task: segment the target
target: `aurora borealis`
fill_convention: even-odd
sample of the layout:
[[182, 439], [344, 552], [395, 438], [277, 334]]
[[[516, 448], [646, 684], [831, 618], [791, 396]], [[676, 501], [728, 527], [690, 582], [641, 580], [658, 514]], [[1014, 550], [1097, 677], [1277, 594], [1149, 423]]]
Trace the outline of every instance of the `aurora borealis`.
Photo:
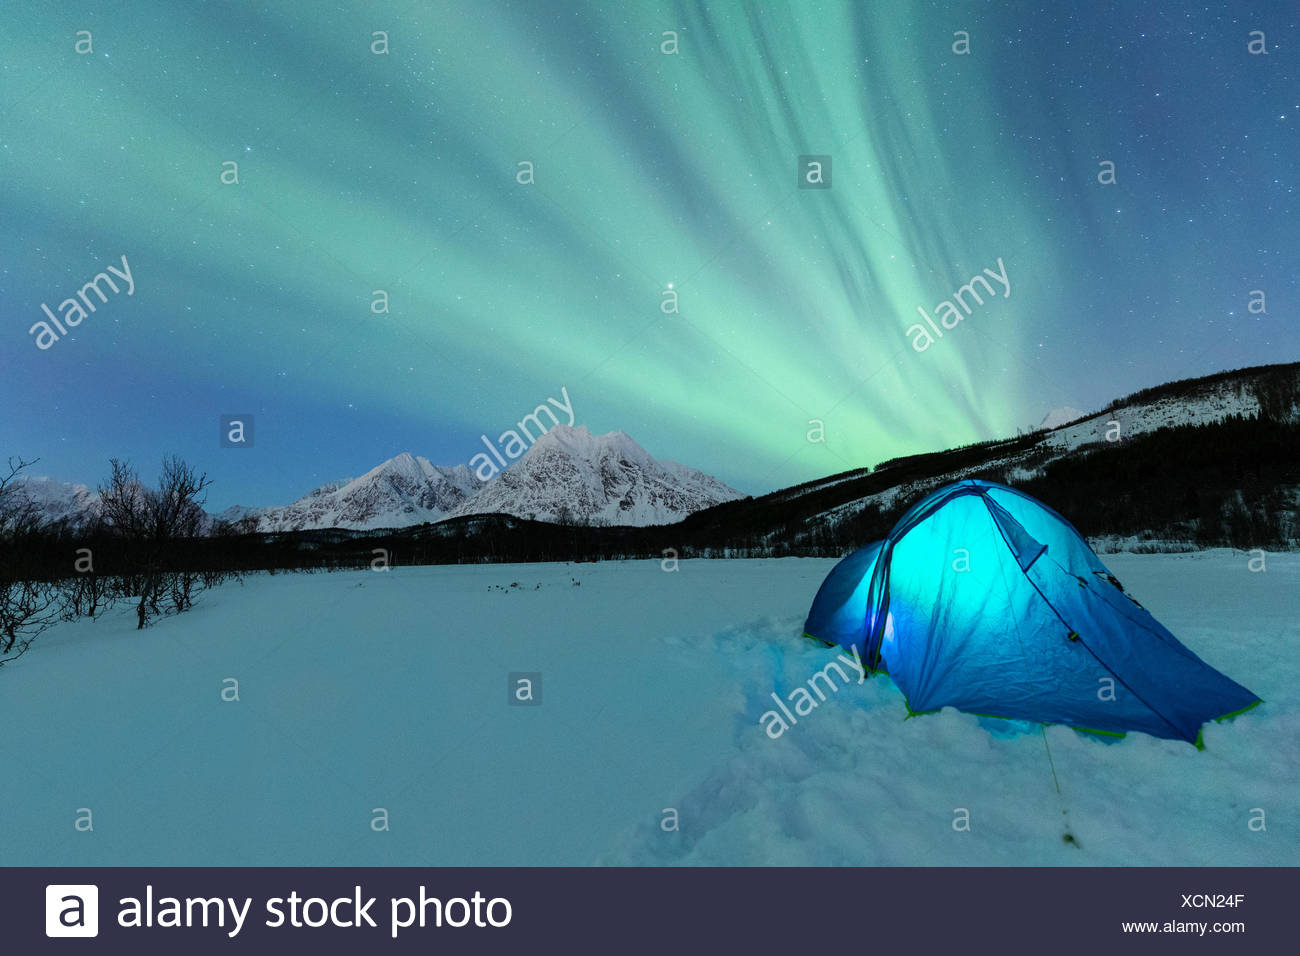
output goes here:
[[[564, 386], [580, 423], [599, 433], [622, 428], [658, 457], [680, 460], [752, 494], [905, 454], [1007, 435], [1065, 404], [1086, 410], [1158, 382], [1299, 357], [1300, 11], [1286, 0], [1253, 4], [812, 2], [732, 3], [376, 2], [180, 3], [6, 4], [0, 51], [0, 452], [41, 458], [40, 472], [94, 484], [111, 456], [130, 457], [148, 474], [164, 452], [180, 453], [216, 478], [209, 505], [284, 503], [326, 480], [359, 473], [403, 450], [451, 465]], [[103, 305], [51, 349], [37, 349], [29, 330], [51, 306], [127, 255], [136, 289]], [[1013, 285], [919, 355], [904, 330], [998, 258]], [[256, 415], [255, 448], [220, 449], [217, 420], [230, 412]], [[798, 158], [831, 156], [831, 188], [799, 189]]]

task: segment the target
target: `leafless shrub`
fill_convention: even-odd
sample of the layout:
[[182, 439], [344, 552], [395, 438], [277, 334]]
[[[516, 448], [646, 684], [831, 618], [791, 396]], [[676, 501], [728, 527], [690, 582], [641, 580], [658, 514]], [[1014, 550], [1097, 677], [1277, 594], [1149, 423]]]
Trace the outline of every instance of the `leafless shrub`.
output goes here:
[[104, 526], [122, 540], [131, 572], [124, 585], [136, 599], [137, 627], [142, 628], [155, 616], [162, 613], [167, 603], [177, 613], [192, 607], [194, 594], [214, 578], [185, 568], [185, 548], [202, 533], [204, 493], [211, 481], [177, 456], [164, 458], [157, 488], [148, 488], [140, 482], [137, 471], [127, 462], [110, 459], [110, 477], [99, 488]]
[[13, 457], [8, 460], [7, 471], [0, 469], [0, 665], [21, 656], [39, 633], [56, 621], [60, 617], [59, 590], [49, 582], [31, 579], [24, 571], [22, 563], [25, 551], [41, 532], [42, 517], [38, 507], [26, 492], [20, 479], [21, 473], [37, 461]]

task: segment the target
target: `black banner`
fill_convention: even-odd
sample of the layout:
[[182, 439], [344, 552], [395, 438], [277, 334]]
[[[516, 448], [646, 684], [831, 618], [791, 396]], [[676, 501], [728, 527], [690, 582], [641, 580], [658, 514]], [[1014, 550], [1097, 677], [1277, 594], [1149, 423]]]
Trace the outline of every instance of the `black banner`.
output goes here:
[[3, 951], [16, 954], [35, 952], [188, 953], [352, 953], [396, 947], [431, 952], [443, 947], [455, 953], [602, 952], [662, 954], [706, 952], [808, 953], [842, 944], [903, 953], [979, 952], [1034, 953], [1223, 953], [1291, 951], [1295, 936], [1296, 869], [1173, 868], [1169, 869], [644, 869], [12, 868], [0, 870]]

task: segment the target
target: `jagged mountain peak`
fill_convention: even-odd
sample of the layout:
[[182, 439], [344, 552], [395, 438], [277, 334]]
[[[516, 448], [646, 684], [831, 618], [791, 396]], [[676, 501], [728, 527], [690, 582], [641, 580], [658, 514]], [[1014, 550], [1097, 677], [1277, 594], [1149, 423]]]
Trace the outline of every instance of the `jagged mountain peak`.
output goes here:
[[557, 448], [586, 458], [595, 458], [601, 455], [620, 454], [640, 461], [651, 460], [649, 453], [625, 432], [618, 430], [598, 435], [593, 433], [584, 425], [567, 425], [559, 424], [538, 438], [527, 454], [544, 454], [548, 449]]
[[241, 521], [262, 531], [291, 531], [335, 527], [361, 530], [388, 527], [402, 527], [440, 520], [470, 497], [481, 484], [465, 466], [447, 467], [435, 466], [426, 458], [402, 451], [356, 478], [327, 484], [311, 491], [288, 506], [257, 509], [239, 508], [226, 509], [222, 517], [230, 521]]
[[705, 507], [742, 497], [741, 493], [706, 474], [671, 461], [658, 461], [623, 430], [594, 435], [587, 427], [558, 425], [539, 438], [522, 457], [455, 512], [459, 515], [502, 513], [548, 521], [633, 525], [673, 523]]

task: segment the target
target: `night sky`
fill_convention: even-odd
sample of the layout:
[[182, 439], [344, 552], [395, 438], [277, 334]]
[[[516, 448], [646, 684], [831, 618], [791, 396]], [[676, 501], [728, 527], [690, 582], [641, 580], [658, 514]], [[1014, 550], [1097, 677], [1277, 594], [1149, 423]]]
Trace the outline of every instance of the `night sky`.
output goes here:
[[[1061, 405], [1090, 411], [1134, 389], [1222, 369], [1300, 359], [1300, 8], [1291, 0], [1255, 3], [816, 3], [332, 2], [222, 3], [6, 3], [0, 48], [0, 454], [42, 458], [37, 472], [94, 485], [113, 456], [130, 458], [151, 478], [163, 453], [178, 452], [215, 478], [208, 506], [283, 504], [325, 481], [358, 474], [402, 450], [457, 465], [565, 386], [580, 425], [627, 432], [655, 455], [698, 467], [751, 494], [906, 454], [1013, 434]], [[125, 254], [133, 281], [43, 350], [30, 328]], [[1009, 282], [921, 353], [906, 330], [1001, 258]], [[220, 415], [252, 413], [254, 448], [219, 448]], [[800, 188], [800, 155], [830, 155], [830, 189]], [[90, 30], [92, 53], [77, 53], [78, 30]], [[238, 163], [238, 184], [221, 182], [226, 162]], [[388, 293], [389, 313], [374, 312], [375, 290]]]

